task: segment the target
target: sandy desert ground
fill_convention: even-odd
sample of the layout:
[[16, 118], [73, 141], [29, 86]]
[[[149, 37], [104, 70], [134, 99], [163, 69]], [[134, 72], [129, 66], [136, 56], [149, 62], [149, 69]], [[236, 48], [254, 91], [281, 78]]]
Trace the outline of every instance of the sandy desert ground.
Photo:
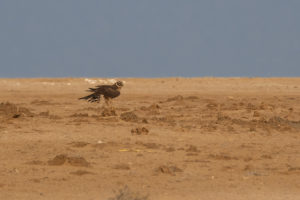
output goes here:
[[77, 99], [88, 94], [85, 90], [98, 84], [109, 83], [114, 80], [98, 78], [77, 78], [49, 79], [40, 79], [0, 79], [0, 199], [7, 200], [47, 199], [53, 200], [178, 200], [186, 199], [191, 200], [295, 200], [300, 199], [300, 78], [177, 78], [143, 79], [130, 78], [120, 79], [126, 82], [121, 95], [113, 101], [114, 110], [105, 108], [103, 103], [93, 104]]

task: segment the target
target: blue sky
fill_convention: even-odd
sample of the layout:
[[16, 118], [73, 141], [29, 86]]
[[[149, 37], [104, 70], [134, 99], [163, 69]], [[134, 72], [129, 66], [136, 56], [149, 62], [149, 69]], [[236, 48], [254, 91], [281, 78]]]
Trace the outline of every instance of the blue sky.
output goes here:
[[174, 76], [189, 77], [219, 76], [223, 77], [240, 76], [252, 77], [293, 76], [300, 76], [300, 0], [156, 0], [53, 0], [49, 1], [33, 0], [0, 0], [0, 77], [170, 77]]

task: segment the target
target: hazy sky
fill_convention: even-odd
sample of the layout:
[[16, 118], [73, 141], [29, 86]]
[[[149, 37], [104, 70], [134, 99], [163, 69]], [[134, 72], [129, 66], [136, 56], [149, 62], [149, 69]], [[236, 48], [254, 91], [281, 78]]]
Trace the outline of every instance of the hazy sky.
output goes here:
[[46, 1], [38, 0], [0, 0], [0, 77], [152, 77], [182, 76], [187, 77], [222, 76], [300, 76], [300, 0], [50, 0]]

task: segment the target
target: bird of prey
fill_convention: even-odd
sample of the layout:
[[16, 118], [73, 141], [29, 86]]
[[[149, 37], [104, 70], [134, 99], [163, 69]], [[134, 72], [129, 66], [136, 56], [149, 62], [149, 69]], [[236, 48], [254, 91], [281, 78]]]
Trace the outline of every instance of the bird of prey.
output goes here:
[[118, 81], [112, 85], [99, 85], [94, 88], [90, 88], [86, 91], [92, 92], [94, 92], [93, 93], [87, 96], [79, 98], [80, 99], [86, 100], [89, 102], [95, 102], [99, 103], [100, 101], [101, 96], [103, 96], [107, 105], [109, 105], [110, 100], [119, 96], [120, 94], [120, 90], [123, 86], [123, 82], [119, 81]]

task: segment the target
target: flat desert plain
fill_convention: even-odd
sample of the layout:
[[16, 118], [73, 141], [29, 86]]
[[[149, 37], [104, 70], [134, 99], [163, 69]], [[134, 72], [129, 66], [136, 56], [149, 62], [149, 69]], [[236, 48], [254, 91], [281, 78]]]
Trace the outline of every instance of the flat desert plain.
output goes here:
[[59, 79], [42, 78], [38, 79], [0, 79], [0, 200], [33, 200], [37, 199], [58, 200], [178, 200], [186, 199], [191, 200], [300, 200], [300, 78], [159, 78], [155, 79], [119, 78], [125, 83], [120, 96], [112, 101], [112, 107], [108, 108], [104, 103], [91, 103], [77, 99], [88, 94], [85, 89], [101, 84], [110, 84], [115, 80], [103, 78], [63, 78]]

